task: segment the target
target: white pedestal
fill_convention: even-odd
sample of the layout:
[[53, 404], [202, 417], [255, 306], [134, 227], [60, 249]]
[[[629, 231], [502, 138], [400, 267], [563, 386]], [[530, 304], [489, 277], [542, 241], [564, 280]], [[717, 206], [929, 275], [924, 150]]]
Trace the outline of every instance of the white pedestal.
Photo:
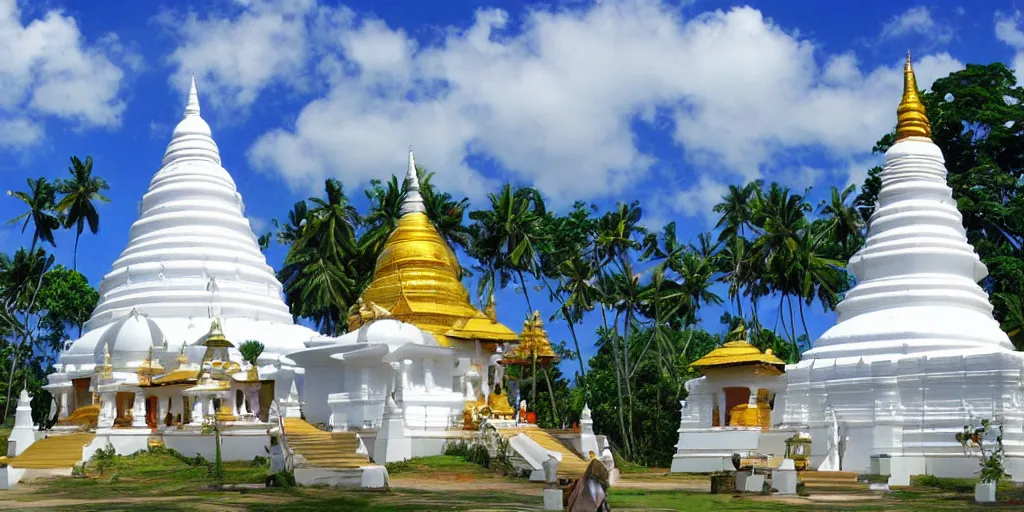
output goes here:
[[403, 421], [400, 412], [390, 417], [385, 418], [381, 427], [377, 433], [373, 459], [375, 463], [383, 465], [392, 462], [403, 461], [412, 458], [412, 449], [411, 440], [406, 435]]
[[750, 471], [738, 471], [736, 474], [736, 490], [742, 492], [760, 493], [762, 491], [765, 478], [764, 474], [754, 474]]
[[563, 492], [559, 489], [544, 489], [543, 496], [544, 502], [544, 506], [543, 510], [548, 511], [560, 511], [564, 510], [563, 505]]
[[988, 483], [979, 482], [975, 488], [975, 502], [980, 503], [991, 503], [996, 501], [996, 482], [986, 482]]
[[4, 453], [9, 456], [17, 456], [24, 452], [35, 440], [35, 431], [37, 430], [32, 423], [31, 413], [30, 398], [26, 390], [22, 390], [19, 397], [19, 401], [17, 406], [14, 426], [8, 438], [8, 446], [4, 447]]
[[797, 490], [797, 483], [798, 479], [796, 470], [777, 469], [777, 470], [772, 471], [772, 486], [777, 489], [779, 494], [784, 495], [789, 495], [796, 494]]

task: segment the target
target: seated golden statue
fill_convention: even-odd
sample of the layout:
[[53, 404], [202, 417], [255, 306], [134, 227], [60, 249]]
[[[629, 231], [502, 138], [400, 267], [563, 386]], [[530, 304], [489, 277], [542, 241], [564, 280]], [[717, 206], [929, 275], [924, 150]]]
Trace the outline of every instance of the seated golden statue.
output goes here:
[[478, 393], [476, 402], [466, 402], [463, 417], [463, 430], [474, 430], [478, 429], [483, 419], [489, 418], [491, 413], [491, 409], [484, 397], [483, 393]]
[[494, 392], [488, 398], [488, 405], [491, 411], [491, 417], [495, 419], [511, 419], [515, 416], [515, 411], [510, 404], [500, 385], [495, 385]]
[[748, 403], [744, 403], [734, 406], [729, 412], [730, 417], [729, 426], [738, 427], [759, 427], [764, 431], [768, 431], [771, 423], [771, 408], [768, 402], [768, 392], [764, 388], [758, 391], [756, 402], [756, 407], [750, 407]]

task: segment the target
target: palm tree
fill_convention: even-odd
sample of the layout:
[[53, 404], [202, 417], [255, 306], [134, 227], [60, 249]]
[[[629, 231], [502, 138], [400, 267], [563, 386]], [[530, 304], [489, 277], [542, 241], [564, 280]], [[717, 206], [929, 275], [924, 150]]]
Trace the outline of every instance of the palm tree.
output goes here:
[[76, 227], [76, 234], [73, 255], [73, 269], [77, 270], [77, 251], [80, 237], [87, 221], [91, 233], [96, 234], [99, 229], [99, 216], [96, 206], [95, 201], [110, 202], [108, 198], [102, 195], [102, 191], [110, 189], [108, 185], [103, 178], [92, 175], [93, 165], [93, 160], [91, 156], [87, 156], [84, 162], [76, 156], [72, 156], [69, 171], [73, 178], [66, 180], [58, 180], [57, 189], [63, 196], [55, 207], [56, 211], [64, 215], [64, 228]]
[[841, 191], [835, 187], [831, 187], [829, 200], [819, 203], [819, 211], [825, 218], [827, 232], [831, 242], [838, 249], [832, 257], [844, 261], [848, 261], [864, 242], [864, 220], [854, 207], [847, 204], [856, 189], [855, 185], [851, 185]]
[[25, 232], [30, 222], [34, 225], [34, 230], [29, 252], [34, 252], [37, 242], [41, 240], [50, 244], [55, 247], [54, 231], [60, 228], [61, 224], [60, 214], [55, 211], [56, 187], [45, 178], [28, 179], [27, 178], [28, 192], [18, 191], [7, 191], [8, 196], [14, 197], [22, 201], [28, 207], [28, 211], [12, 219], [7, 223], [12, 225], [24, 220], [21, 232]]
[[[766, 193], [759, 193], [756, 199], [757, 206], [754, 212], [753, 224], [760, 230], [761, 234], [753, 243], [752, 249], [758, 259], [762, 261], [767, 273], [761, 278], [767, 280], [771, 288], [781, 295], [776, 323], [782, 319], [783, 330], [787, 332], [795, 349], [797, 348], [797, 341], [794, 327], [795, 319], [791, 300], [793, 296], [803, 296], [799, 293], [802, 288], [802, 277], [797, 269], [799, 257], [798, 253], [801, 239], [809, 224], [805, 216], [812, 208], [805, 200], [803, 195], [791, 193], [788, 188], [772, 183]], [[783, 310], [785, 304], [789, 305], [790, 320], [788, 332]]]
[[498, 281], [502, 289], [515, 275], [527, 301], [528, 315], [533, 311], [525, 275], [539, 276], [539, 249], [544, 239], [543, 220], [546, 214], [546, 208], [540, 193], [531, 187], [514, 188], [507, 182], [497, 194], [489, 194], [490, 209], [473, 211], [468, 215], [475, 223], [471, 228], [471, 242], [468, 253], [479, 261], [484, 272], [480, 288], [487, 286], [493, 289]]

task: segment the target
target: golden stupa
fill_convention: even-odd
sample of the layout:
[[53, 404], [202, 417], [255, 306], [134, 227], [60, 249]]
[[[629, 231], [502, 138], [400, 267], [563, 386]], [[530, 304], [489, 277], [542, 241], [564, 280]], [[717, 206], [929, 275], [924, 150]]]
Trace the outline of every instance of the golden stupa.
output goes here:
[[516, 341], [516, 334], [493, 317], [484, 314], [471, 305], [469, 293], [460, 280], [461, 268], [455, 255], [438, 233], [427, 217], [416, 174], [413, 154], [410, 149], [406, 180], [407, 190], [397, 227], [388, 238], [377, 260], [373, 280], [361, 296], [362, 305], [349, 317], [349, 329], [353, 330], [365, 323], [382, 316], [382, 310], [397, 320], [413, 324], [434, 335], [442, 346], [452, 346], [455, 340], [471, 341], [478, 340], [489, 344]]
[[904, 90], [902, 98], [897, 110], [898, 120], [895, 138], [896, 141], [911, 137], [931, 138], [931, 127], [923, 104], [920, 99], [915, 76], [912, 65], [910, 52], [908, 50], [904, 71]]
[[548, 364], [558, 357], [553, 350], [544, 328], [539, 310], [534, 312], [531, 316], [524, 321], [523, 329], [520, 335], [520, 344], [503, 358], [502, 364], [515, 365], [531, 364], [535, 356], [538, 364]]

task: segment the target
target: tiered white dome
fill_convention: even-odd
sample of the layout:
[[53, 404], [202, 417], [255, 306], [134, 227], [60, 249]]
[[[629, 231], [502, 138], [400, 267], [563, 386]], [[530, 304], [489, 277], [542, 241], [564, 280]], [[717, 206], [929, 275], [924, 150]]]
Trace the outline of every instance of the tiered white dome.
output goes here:
[[232, 178], [222, 166], [218, 148], [209, 126], [202, 118], [194, 78], [183, 117], [175, 128], [160, 169], [153, 177], [139, 207], [140, 216], [131, 227], [128, 244], [100, 284], [98, 306], [85, 326], [86, 333], [64, 355], [85, 355], [102, 349], [101, 336], [97, 331], [123, 319], [134, 310], [159, 326], [172, 346], [179, 347], [182, 342], [192, 344], [207, 332], [213, 318], [222, 318], [225, 334], [238, 336], [236, 343], [255, 338], [265, 344], [267, 358], [304, 348], [303, 342], [316, 335], [314, 331], [295, 324], [281, 296], [282, 287], [258, 246], [257, 240], [244, 214], [244, 204]]
[[966, 239], [965, 230], [950, 188], [946, 183], [946, 171], [941, 151], [929, 138], [911, 137], [896, 142], [886, 153], [885, 165], [881, 174], [882, 185], [864, 246], [849, 262], [858, 283], [837, 307], [837, 324], [816, 341], [813, 349], [804, 354], [804, 359], [818, 359], [905, 354], [940, 351], [1012, 350], [1012, 345], [993, 317], [987, 293], [976, 283], [987, 275], [987, 269]]

